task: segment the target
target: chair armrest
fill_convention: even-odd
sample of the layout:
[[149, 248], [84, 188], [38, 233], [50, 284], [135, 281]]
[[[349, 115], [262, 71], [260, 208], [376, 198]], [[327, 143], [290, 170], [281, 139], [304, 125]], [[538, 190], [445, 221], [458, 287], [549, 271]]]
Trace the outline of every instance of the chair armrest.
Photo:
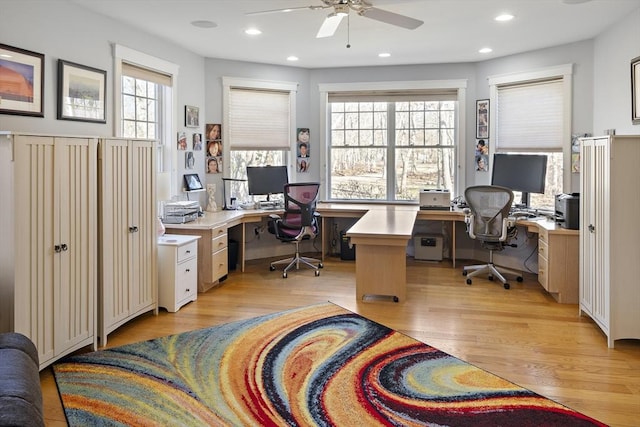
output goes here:
[[277, 220], [281, 219], [280, 215], [277, 214], [273, 214], [273, 213], [269, 215], [269, 218], [272, 220]]

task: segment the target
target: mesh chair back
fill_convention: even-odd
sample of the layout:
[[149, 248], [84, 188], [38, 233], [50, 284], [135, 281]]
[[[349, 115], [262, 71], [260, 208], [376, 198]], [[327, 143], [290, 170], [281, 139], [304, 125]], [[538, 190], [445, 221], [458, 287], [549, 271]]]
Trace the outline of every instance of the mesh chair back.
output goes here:
[[318, 197], [320, 183], [290, 183], [285, 185], [284, 189], [285, 203], [285, 221], [291, 225], [297, 223], [301, 226], [310, 226], [314, 225], [314, 214]]
[[497, 186], [482, 185], [469, 187], [465, 191], [465, 198], [474, 217], [473, 229], [477, 239], [487, 242], [499, 242], [502, 233], [503, 219], [508, 218], [513, 200], [513, 192], [508, 188]]

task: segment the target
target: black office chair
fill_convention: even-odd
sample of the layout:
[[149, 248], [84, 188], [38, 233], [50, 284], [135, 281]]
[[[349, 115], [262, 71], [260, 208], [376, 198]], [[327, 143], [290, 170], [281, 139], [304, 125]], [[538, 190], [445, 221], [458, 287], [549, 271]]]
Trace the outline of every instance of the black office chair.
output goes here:
[[517, 246], [509, 243], [516, 235], [515, 219], [509, 216], [513, 200], [513, 193], [510, 189], [498, 186], [481, 185], [469, 187], [465, 191], [465, 198], [469, 208], [465, 210], [468, 235], [473, 239], [481, 241], [482, 247], [489, 250], [489, 262], [485, 264], [468, 266], [463, 267], [462, 275], [467, 277], [466, 284], [472, 284], [472, 277], [485, 273], [489, 274], [488, 279], [493, 280], [495, 276], [502, 282], [505, 289], [509, 289], [510, 285], [502, 274], [507, 273], [515, 275], [518, 282], [523, 282], [522, 274], [513, 270], [495, 266], [493, 262], [493, 251], [500, 251], [506, 246]]
[[287, 278], [288, 271], [294, 267], [298, 270], [301, 263], [315, 270], [315, 277], [320, 275], [319, 269], [324, 267], [320, 260], [301, 256], [299, 250], [299, 243], [303, 240], [314, 238], [319, 232], [316, 208], [320, 183], [289, 183], [284, 186], [285, 211], [282, 217], [272, 214], [267, 229], [283, 242], [295, 244], [296, 248], [295, 255], [290, 258], [272, 262], [269, 267], [272, 272], [276, 269], [276, 265], [287, 264], [283, 271], [283, 277]]

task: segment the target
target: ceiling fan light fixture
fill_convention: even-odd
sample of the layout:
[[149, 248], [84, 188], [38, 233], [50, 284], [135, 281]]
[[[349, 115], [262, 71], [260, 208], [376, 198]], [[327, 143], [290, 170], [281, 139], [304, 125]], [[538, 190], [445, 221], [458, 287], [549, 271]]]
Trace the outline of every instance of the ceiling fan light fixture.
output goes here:
[[334, 6], [335, 14], [335, 15], [344, 17], [348, 15], [349, 11], [349, 5], [347, 4], [338, 4]]

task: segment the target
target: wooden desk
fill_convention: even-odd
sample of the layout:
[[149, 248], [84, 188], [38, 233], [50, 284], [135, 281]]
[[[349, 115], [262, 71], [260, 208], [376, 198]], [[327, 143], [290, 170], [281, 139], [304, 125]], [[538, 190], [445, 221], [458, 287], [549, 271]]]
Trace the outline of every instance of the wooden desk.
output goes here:
[[[317, 210], [322, 218], [321, 233], [322, 261], [327, 251], [326, 242], [327, 220], [331, 218], [362, 218], [346, 233], [358, 247], [356, 262], [356, 281], [361, 277], [359, 290], [356, 282], [357, 296], [372, 292], [404, 298], [399, 281], [406, 282], [406, 245], [412, 234], [415, 220], [446, 221], [452, 224], [451, 258], [453, 267], [456, 267], [456, 231], [455, 222], [464, 222], [464, 213], [460, 210], [420, 210], [417, 205], [401, 205], [334, 203], [318, 203]], [[578, 249], [579, 231], [560, 228], [552, 220], [519, 220], [518, 225], [525, 226], [529, 232], [539, 235], [538, 251], [539, 268], [538, 279], [542, 286], [560, 303], [578, 303]], [[224, 275], [227, 269], [226, 262], [221, 259], [227, 256], [226, 247], [213, 246], [217, 241], [212, 233], [226, 233], [232, 227], [240, 225], [239, 260], [241, 271], [245, 270], [245, 249], [246, 235], [245, 224], [259, 222], [273, 213], [282, 214], [277, 210], [230, 210], [211, 213], [207, 211], [204, 216], [192, 222], [184, 224], [165, 224], [168, 233], [199, 235], [205, 237], [198, 240], [198, 266], [199, 288], [201, 292], [211, 287], [217, 279], [216, 274], [221, 274], [220, 264], [224, 263]], [[369, 266], [387, 266], [376, 274], [372, 274]], [[392, 273], [388, 288], [384, 283], [388, 273]]]
[[381, 295], [393, 297], [394, 301], [404, 301], [406, 294], [406, 250], [407, 242], [411, 238], [417, 213], [417, 209], [405, 209], [393, 206], [369, 210], [347, 233], [353, 243], [357, 245], [356, 268], [356, 298], [361, 301], [365, 295]]

